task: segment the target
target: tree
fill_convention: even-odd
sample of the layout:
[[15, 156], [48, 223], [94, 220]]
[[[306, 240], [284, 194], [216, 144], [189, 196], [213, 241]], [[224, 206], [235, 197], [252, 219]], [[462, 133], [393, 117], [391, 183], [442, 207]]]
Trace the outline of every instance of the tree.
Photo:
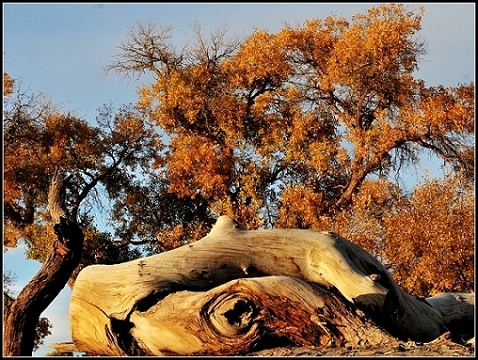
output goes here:
[[[57, 238], [47, 206], [49, 185], [57, 168], [65, 176], [65, 206], [86, 237], [79, 267], [68, 273], [70, 286], [81, 267], [94, 263], [112, 263], [140, 255], [130, 251], [130, 244], [145, 245], [150, 253], [162, 252], [205, 237], [218, 215], [227, 215], [249, 228], [301, 228], [336, 231], [361, 245], [384, 262], [413, 294], [425, 296], [441, 289], [456, 291], [473, 288], [473, 223], [467, 212], [474, 201], [474, 83], [448, 87], [428, 87], [413, 75], [426, 48], [417, 38], [421, 17], [401, 5], [389, 4], [370, 9], [366, 14], [358, 14], [350, 22], [337, 16], [311, 20], [298, 27], [287, 26], [275, 35], [258, 29], [244, 40], [226, 38], [226, 30], [215, 31], [207, 40], [198, 25], [194, 30], [195, 42], [178, 52], [169, 41], [170, 26], [157, 30], [153, 22], [133, 30], [108, 69], [129, 76], [150, 71], [156, 79], [151, 85], [138, 89], [139, 99], [135, 106], [124, 106], [115, 111], [110, 105], [99, 109], [96, 125], [60, 109], [41, 98], [14, 91], [14, 80], [4, 73], [4, 174], [4, 246], [12, 247], [25, 240], [31, 257], [44, 262]], [[400, 184], [401, 168], [417, 164], [426, 151], [441, 157], [453, 176], [437, 183], [428, 183], [410, 195]], [[416, 252], [420, 244], [430, 243], [434, 250], [447, 244], [449, 264], [455, 264], [441, 284], [432, 284], [433, 277], [423, 275], [439, 261], [437, 257], [419, 256], [420, 266], [414, 266], [397, 252], [408, 241], [407, 252]], [[101, 197], [114, 234], [99, 231], [90, 212]], [[459, 246], [450, 245], [453, 237], [435, 239], [436, 230], [424, 232], [426, 236], [416, 238], [417, 229], [441, 229], [447, 226], [460, 231]], [[449, 216], [434, 216], [433, 208], [423, 202], [439, 203], [444, 187], [454, 204]], [[414, 231], [404, 232], [400, 221], [402, 213], [415, 223]]]
[[[406, 281], [398, 274], [407, 267], [407, 282], [424, 275], [423, 271], [431, 272], [438, 259], [432, 256], [420, 257], [423, 266], [410, 266], [411, 257], [405, 258], [397, 253], [403, 244], [410, 243], [410, 251], [416, 251], [422, 240], [437, 250], [443, 246], [433, 230], [424, 232], [421, 240], [395, 226], [413, 203], [439, 200], [442, 190], [450, 191], [450, 199], [461, 208], [453, 217], [433, 216], [432, 206], [425, 209], [428, 215], [412, 218], [417, 229], [435, 229], [435, 220], [448, 229], [455, 229], [454, 224], [467, 222], [461, 229], [461, 246], [449, 246], [449, 261], [458, 263], [446, 285], [434, 284], [406, 285], [406, 289], [424, 297], [435, 288], [457, 289], [473, 289], [473, 221], [466, 214], [474, 200], [474, 83], [452, 87], [426, 87], [423, 81], [413, 76], [427, 48], [418, 38], [423, 11], [409, 12], [404, 5], [389, 4], [371, 8], [366, 14], [357, 14], [351, 22], [337, 16], [307, 21], [300, 27], [287, 26], [275, 35], [258, 28], [244, 41], [226, 39], [226, 30], [216, 31], [206, 40], [199, 26], [194, 27], [195, 42], [177, 52], [170, 41], [172, 27], [157, 28], [153, 22], [130, 31], [116, 58], [106, 69], [128, 76], [150, 71], [156, 79], [151, 85], [140, 88], [137, 106], [166, 134], [165, 151], [158, 155], [155, 165], [163, 179], [156, 202], [164, 199], [167, 193], [192, 205], [189, 214], [183, 213], [167, 228], [176, 230], [155, 233], [162, 244], [172, 237], [192, 241], [205, 236], [204, 228], [191, 229], [185, 217], [194, 217], [194, 223], [212, 224], [210, 219], [224, 214], [238, 220], [248, 229], [280, 227], [337, 231], [381, 257], [390, 269], [397, 269], [398, 281]], [[409, 166], [418, 166], [426, 152], [441, 157], [448, 170], [463, 180], [446, 180], [438, 186], [425, 185], [431, 193], [428, 199], [411, 197], [400, 183], [401, 170]], [[116, 206], [131, 218], [132, 225], [145, 220], [151, 229], [158, 224], [136, 211], [136, 203], [118, 199]]]
[[[98, 199], [101, 183], [107, 196], [114, 196], [121, 185], [123, 190], [135, 181], [129, 169], [134, 169], [145, 161], [143, 154], [153, 150], [154, 137], [137, 114], [125, 107], [113, 116], [111, 109], [105, 107], [98, 118], [103, 128], [91, 126], [86, 121], [61, 112], [46, 100], [35, 96], [13, 91], [13, 80], [4, 73], [4, 89], [8, 89], [4, 104], [4, 248], [15, 247], [21, 240], [27, 244], [29, 257], [43, 262], [41, 269], [14, 300], [4, 294], [4, 302], [9, 305], [4, 308], [4, 346], [6, 355], [31, 355], [35, 345], [36, 327], [41, 314], [67, 283], [73, 284], [74, 277], [82, 267], [94, 263], [112, 263], [140, 256], [140, 251], [129, 249], [127, 241], [116, 241], [96, 230], [91, 218], [86, 215], [94, 201]], [[88, 251], [100, 245], [104, 250], [82, 258], [83, 244]]]
[[[447, 175], [443, 180], [433, 179], [425, 179], [424, 183], [417, 185], [410, 197], [401, 199], [394, 204], [395, 213], [384, 217], [383, 238], [384, 254], [390, 254], [390, 265], [397, 280], [406, 291], [423, 296], [434, 295], [441, 292], [467, 292], [474, 291], [474, 275], [475, 247], [473, 234], [475, 230], [474, 225], [475, 200], [474, 191], [470, 184], [459, 177]], [[426, 228], [422, 224], [430, 224]]]
[[[72, 115], [63, 113], [46, 99], [19, 91], [6, 97], [4, 103], [4, 244], [7, 248], [16, 246], [19, 240], [27, 242], [29, 258], [42, 261], [55, 236], [49, 226], [51, 219], [47, 206], [47, 197], [49, 185], [55, 169], [59, 169], [68, 176], [65, 198], [71, 213], [89, 233], [88, 238], [100, 240], [104, 236], [95, 229], [93, 216], [86, 216], [95, 206], [106, 207], [107, 203], [99, 198], [113, 198], [121, 191], [126, 192], [138, 182], [137, 169], [147, 169], [158, 144], [156, 136], [135, 110], [130, 107], [124, 106], [115, 112], [111, 105], [100, 108], [97, 120], [99, 126], [92, 126], [85, 120]], [[126, 242], [116, 245], [125, 247]], [[91, 240], [92, 247], [96, 240]]]

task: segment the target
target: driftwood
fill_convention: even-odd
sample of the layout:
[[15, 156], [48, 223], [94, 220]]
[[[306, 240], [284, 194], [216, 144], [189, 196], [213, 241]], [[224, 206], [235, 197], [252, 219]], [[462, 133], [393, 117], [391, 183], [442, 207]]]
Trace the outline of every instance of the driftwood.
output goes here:
[[294, 229], [242, 230], [232, 219], [222, 216], [217, 222], [209, 234], [201, 240], [164, 253], [115, 265], [93, 265], [82, 270], [78, 276], [72, 292], [70, 308], [70, 323], [73, 346], [68, 349], [95, 355], [239, 355], [272, 345], [283, 344], [295, 344], [320, 347], [361, 346], [389, 343], [398, 340], [431, 341], [447, 331], [449, 325], [465, 319], [473, 324], [474, 295], [436, 297], [430, 301], [413, 297], [401, 290], [383, 265], [365, 250], [334, 233]]

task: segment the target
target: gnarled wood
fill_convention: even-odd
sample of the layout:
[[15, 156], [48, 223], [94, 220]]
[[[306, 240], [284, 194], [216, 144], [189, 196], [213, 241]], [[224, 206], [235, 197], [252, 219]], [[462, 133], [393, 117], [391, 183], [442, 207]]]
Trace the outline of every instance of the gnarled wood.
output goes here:
[[[82, 344], [84, 350], [109, 355], [126, 354], [159, 355], [237, 355], [272, 344], [299, 344], [309, 346], [359, 346], [366, 338], [370, 345], [396, 342], [394, 338], [356, 313], [356, 307], [331, 293], [296, 278], [273, 276], [234, 280], [205, 292], [182, 291], [170, 294], [151, 307], [144, 311], [137, 309], [132, 312], [128, 324], [111, 323], [104, 317], [102, 326], [111, 328], [119, 340], [112, 343], [104, 342], [101, 347], [91, 346], [92, 342]], [[126, 340], [130, 334], [136, 341]], [[121, 329], [132, 329], [121, 333]]]
[[[347, 342], [358, 344], [391, 338], [385, 332], [377, 336], [378, 327], [356, 323], [362, 321], [356, 312], [347, 311], [347, 306], [354, 305], [393, 336], [420, 341], [430, 341], [446, 331], [443, 314], [425, 301], [408, 295], [401, 290], [381, 263], [360, 247], [333, 233], [308, 230], [244, 230], [228, 217], [220, 217], [209, 234], [197, 242], [160, 254], [116, 265], [97, 265], [86, 267], [78, 276], [71, 296], [70, 317], [73, 341], [78, 350], [103, 355], [220, 354], [225, 355], [246, 351], [268, 336], [278, 336], [298, 343], [319, 346], [338, 346]], [[304, 314], [300, 321], [294, 322], [295, 317], [282, 316], [282, 322], [269, 320], [268, 314], [291, 314], [292, 310]], [[325, 288], [333, 291], [344, 302], [338, 306], [337, 297], [326, 296]], [[340, 323], [332, 333], [320, 326]], [[248, 295], [242, 301], [235, 291], [238, 287]], [[316, 322], [321, 312], [326, 312], [330, 318]], [[242, 313], [234, 322], [226, 314]], [[218, 311], [213, 320], [214, 311], [209, 311], [214, 301], [219, 301], [214, 309]], [[287, 305], [286, 299], [294, 300], [294, 306]]]

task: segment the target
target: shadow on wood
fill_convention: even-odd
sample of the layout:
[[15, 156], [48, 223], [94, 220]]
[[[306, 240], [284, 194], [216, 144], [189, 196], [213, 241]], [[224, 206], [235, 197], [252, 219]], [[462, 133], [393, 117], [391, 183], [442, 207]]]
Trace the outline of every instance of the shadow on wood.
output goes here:
[[[70, 311], [72, 339], [77, 350], [93, 355], [239, 355], [277, 343], [305, 345], [318, 347], [365, 346], [391, 342], [400, 339], [430, 342], [448, 330], [447, 324], [470, 315], [469, 308], [458, 316], [456, 311], [442, 309], [451, 303], [435, 299], [431, 303], [404, 293], [395, 282], [384, 266], [368, 252], [334, 233], [295, 229], [243, 230], [229, 217], [220, 217], [210, 233], [201, 240], [164, 253], [115, 265], [96, 265], [87, 267], [80, 272], [72, 292]], [[459, 301], [455, 301], [454, 308], [458, 308]]]

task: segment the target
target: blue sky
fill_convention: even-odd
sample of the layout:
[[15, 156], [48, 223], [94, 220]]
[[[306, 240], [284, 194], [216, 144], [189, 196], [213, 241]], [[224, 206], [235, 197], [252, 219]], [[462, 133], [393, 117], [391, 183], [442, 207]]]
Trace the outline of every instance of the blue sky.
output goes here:
[[[110, 102], [115, 106], [135, 102], [137, 98], [135, 89], [149, 79], [140, 79], [129, 82], [112, 73], [105, 76], [103, 70], [112, 60], [117, 51], [116, 47], [125, 40], [126, 31], [141, 22], [155, 21], [158, 25], [173, 25], [172, 39], [179, 49], [192, 35], [191, 25], [195, 22], [200, 24], [206, 36], [215, 29], [228, 25], [229, 33], [245, 37], [256, 28], [266, 29], [271, 32], [278, 32], [285, 24], [300, 25], [307, 19], [324, 18], [335, 13], [350, 20], [353, 15], [360, 13], [379, 3], [288, 3], [266, 4], [260, 3], [200, 4], [182, 3], [129, 4], [67, 3], [59, 4], [3, 3], [3, 67], [22, 89], [43, 93], [51, 97], [51, 101], [93, 122], [98, 107]], [[457, 3], [449, 4], [425, 3], [425, 12], [419, 37], [426, 41], [428, 51], [416, 76], [423, 79], [428, 86], [442, 85], [451, 86], [475, 81], [475, 3]], [[68, 316], [69, 289], [65, 288], [44, 314], [54, 323], [53, 334], [46, 339], [45, 344], [70, 340]], [[18, 279], [16, 289], [20, 290], [40, 268], [40, 263], [24, 260], [24, 248], [18, 248], [4, 253], [4, 268], [14, 272]], [[43, 345], [33, 356], [40, 356], [53, 350]], [[409, 9], [417, 9], [419, 4], [408, 4]]]

